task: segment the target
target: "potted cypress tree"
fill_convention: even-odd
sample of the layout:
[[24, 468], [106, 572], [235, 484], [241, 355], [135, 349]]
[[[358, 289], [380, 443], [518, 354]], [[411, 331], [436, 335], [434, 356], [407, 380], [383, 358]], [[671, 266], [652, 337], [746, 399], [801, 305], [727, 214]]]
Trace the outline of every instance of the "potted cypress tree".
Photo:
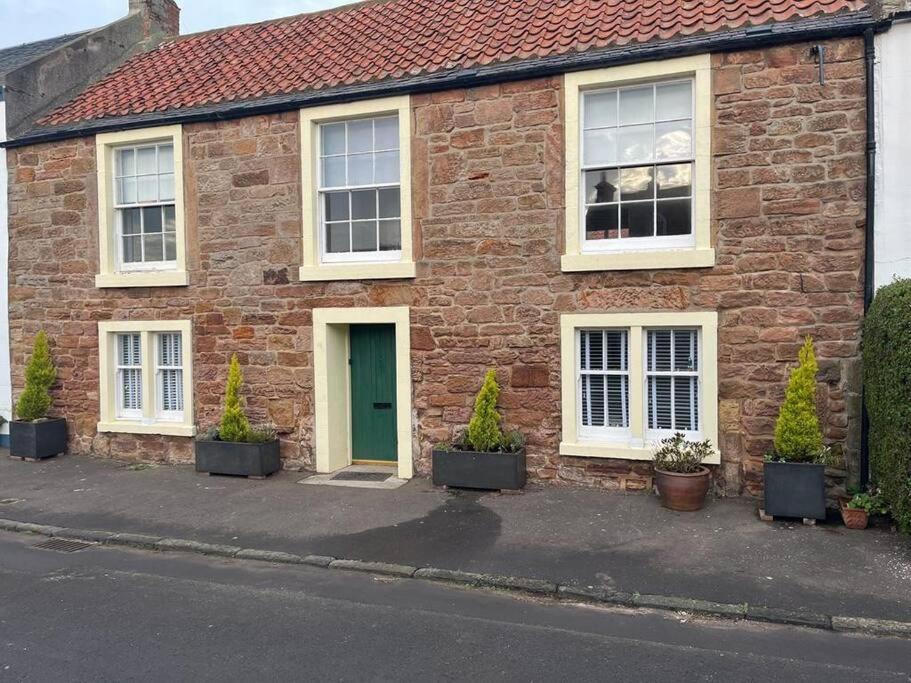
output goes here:
[[225, 409], [219, 425], [196, 440], [195, 447], [196, 472], [244, 476], [252, 478], [264, 478], [280, 469], [280, 452], [279, 443], [273, 427], [251, 427], [242, 407], [241, 391], [243, 380], [239, 362], [235, 353], [230, 362], [225, 399]]
[[451, 443], [438, 444], [432, 451], [432, 477], [434, 485], [482, 489], [521, 489], [526, 483], [525, 450], [524, 438], [516, 431], [502, 432], [500, 426], [501, 415], [495, 410], [500, 390], [494, 369], [486, 373], [485, 381], [475, 400], [474, 411], [467, 430], [461, 434]]
[[31, 460], [48, 458], [66, 451], [67, 441], [66, 422], [64, 418], [48, 418], [47, 414], [52, 404], [50, 390], [56, 379], [57, 374], [50, 353], [47, 337], [44, 331], [39, 331], [34, 342], [33, 352], [25, 371], [25, 387], [16, 404], [16, 419], [10, 422], [10, 456]]
[[807, 521], [825, 518], [825, 466], [831, 458], [831, 450], [824, 447], [816, 409], [816, 377], [818, 370], [812, 339], [808, 337], [799, 352], [799, 365], [791, 372], [784, 400], [776, 423], [773, 451], [766, 456], [764, 467], [764, 516], [769, 517], [798, 517]]

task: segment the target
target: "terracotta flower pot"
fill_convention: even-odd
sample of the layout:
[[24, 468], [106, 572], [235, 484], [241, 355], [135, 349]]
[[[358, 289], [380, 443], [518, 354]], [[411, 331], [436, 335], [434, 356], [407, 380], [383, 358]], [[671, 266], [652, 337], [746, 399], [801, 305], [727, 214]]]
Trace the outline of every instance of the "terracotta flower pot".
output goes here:
[[662, 505], [667, 508], [677, 511], [696, 511], [702, 509], [710, 483], [710, 471], [704, 467], [700, 467], [699, 472], [683, 474], [656, 469], [655, 473], [658, 490]]
[[845, 526], [851, 529], [863, 529], [867, 528], [869, 515], [865, 510], [850, 508], [843, 504], [841, 507], [842, 518]]

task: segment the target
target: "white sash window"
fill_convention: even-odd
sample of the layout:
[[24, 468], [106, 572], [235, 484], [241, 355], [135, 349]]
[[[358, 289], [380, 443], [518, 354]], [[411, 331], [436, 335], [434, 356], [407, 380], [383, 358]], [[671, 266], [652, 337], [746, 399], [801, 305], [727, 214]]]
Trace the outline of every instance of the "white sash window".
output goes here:
[[173, 420], [181, 420], [183, 416], [184, 397], [183, 392], [183, 375], [182, 336], [178, 333], [159, 333], [157, 337], [158, 353], [158, 364], [156, 370], [156, 392], [158, 396], [159, 408], [159, 415], [162, 419]]
[[117, 365], [116, 369], [118, 392], [118, 406], [117, 415], [121, 418], [142, 418], [142, 368], [141, 341], [140, 334], [117, 334]]

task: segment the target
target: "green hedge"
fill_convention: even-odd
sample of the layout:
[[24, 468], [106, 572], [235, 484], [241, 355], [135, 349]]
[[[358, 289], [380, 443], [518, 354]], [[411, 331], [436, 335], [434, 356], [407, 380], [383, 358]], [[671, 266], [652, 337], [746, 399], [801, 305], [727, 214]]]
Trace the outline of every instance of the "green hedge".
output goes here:
[[863, 358], [865, 402], [869, 418], [869, 448], [871, 472], [874, 483], [880, 487], [893, 516], [903, 531], [911, 533], [911, 279], [897, 281], [878, 290], [866, 316], [863, 340]]

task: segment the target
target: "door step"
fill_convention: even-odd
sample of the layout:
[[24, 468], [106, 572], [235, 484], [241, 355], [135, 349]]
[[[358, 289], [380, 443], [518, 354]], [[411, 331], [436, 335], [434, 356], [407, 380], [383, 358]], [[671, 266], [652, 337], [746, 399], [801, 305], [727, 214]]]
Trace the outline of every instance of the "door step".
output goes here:
[[368, 465], [353, 465], [332, 473], [313, 475], [299, 481], [298, 483], [310, 485], [321, 485], [392, 490], [404, 485], [409, 480], [397, 478], [395, 467]]

